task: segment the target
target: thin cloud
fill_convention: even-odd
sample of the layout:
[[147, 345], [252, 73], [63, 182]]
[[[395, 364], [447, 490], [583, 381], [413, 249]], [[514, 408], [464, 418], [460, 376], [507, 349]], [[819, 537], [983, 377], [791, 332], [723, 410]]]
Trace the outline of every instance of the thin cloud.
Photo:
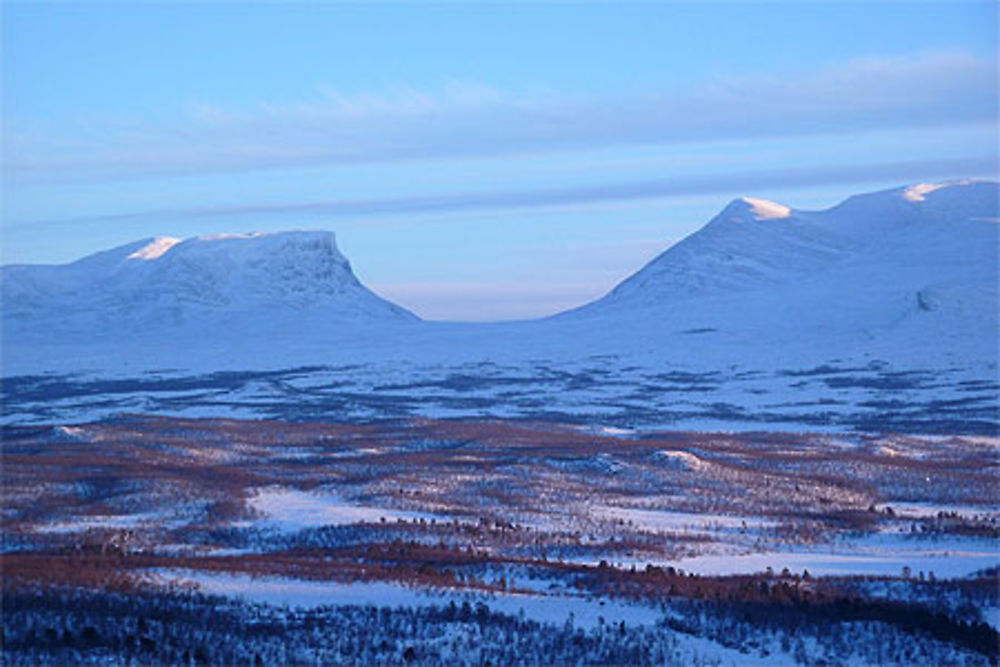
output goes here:
[[497, 155], [743, 137], [794, 136], [884, 128], [913, 127], [995, 121], [997, 102], [997, 62], [965, 54], [937, 52], [904, 57], [858, 59], [836, 67], [793, 75], [717, 79], [695, 90], [655, 92], [618, 99], [577, 97], [546, 90], [514, 93], [479, 85], [452, 86], [436, 93], [407, 89], [380, 95], [347, 95], [325, 89], [314, 101], [297, 104], [268, 104], [246, 109], [229, 109], [205, 104], [194, 106], [174, 122], [81, 122], [76, 128], [26, 128], [12, 122], [5, 133], [6, 174], [10, 177], [50, 179], [103, 178], [162, 173], [196, 173], [325, 164]]
[[746, 172], [699, 174], [663, 179], [576, 187], [502, 191], [369, 199], [295, 202], [231, 206], [206, 206], [54, 220], [25, 221], [8, 226], [142, 221], [251, 216], [307, 217], [315, 219], [398, 215], [585, 205], [707, 194], [752, 195], [766, 189], [887, 182], [909, 183], [918, 180], [978, 176], [997, 177], [997, 158], [994, 154], [963, 158], [822, 166], [807, 168], [760, 170]]

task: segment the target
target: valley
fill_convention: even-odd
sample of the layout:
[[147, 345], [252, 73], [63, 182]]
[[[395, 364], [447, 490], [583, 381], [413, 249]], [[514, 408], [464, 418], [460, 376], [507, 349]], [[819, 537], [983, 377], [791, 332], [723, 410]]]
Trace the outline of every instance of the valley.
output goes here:
[[113, 664], [508, 664], [997, 664], [1000, 509], [996, 182], [958, 181], [905, 187], [852, 197], [827, 211], [802, 211], [756, 199], [736, 199], [699, 231], [671, 247], [599, 300], [540, 320], [486, 323], [428, 322], [377, 295], [359, 281], [329, 231], [144, 239], [60, 266], [3, 266], [3, 353], [0, 363], [2, 638], [4, 664], [103, 662]]
[[[447, 349], [460, 354], [463, 340], [446, 336], [438, 352], [420, 362], [388, 359], [365, 361], [366, 354], [378, 355], [379, 348], [358, 352], [355, 363], [337, 366], [309, 365], [282, 367], [272, 358], [270, 368], [221, 370], [75, 371], [10, 376], [0, 380], [0, 395], [6, 408], [1, 423], [24, 424], [112, 418], [124, 412], [146, 412], [185, 416], [221, 416], [288, 421], [321, 420], [335, 416], [343, 420], [362, 421], [421, 417], [471, 419], [487, 416], [508, 419], [544, 420], [642, 430], [661, 428], [799, 430], [920, 433], [929, 434], [995, 434], [999, 420], [996, 400], [1000, 385], [990, 370], [967, 363], [935, 368], [894, 367], [881, 360], [800, 361], [805, 367], [767, 368], [745, 362], [714, 367], [624, 355], [594, 355], [578, 358], [449, 362]], [[323, 357], [322, 349], [295, 353], [290, 362]]]

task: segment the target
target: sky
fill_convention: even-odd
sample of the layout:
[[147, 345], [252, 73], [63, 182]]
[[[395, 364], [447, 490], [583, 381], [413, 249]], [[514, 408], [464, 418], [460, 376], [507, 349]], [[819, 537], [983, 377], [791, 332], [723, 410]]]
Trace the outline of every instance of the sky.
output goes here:
[[800, 209], [825, 209], [852, 194], [918, 182], [971, 177], [998, 178], [998, 7], [993, 1], [861, 2], [424, 3], [20, 2], [2, 2], [2, 193], [0, 262], [61, 263], [145, 237], [330, 228], [362, 282], [427, 319], [492, 320], [543, 316], [594, 300], [740, 196], [772, 199]]

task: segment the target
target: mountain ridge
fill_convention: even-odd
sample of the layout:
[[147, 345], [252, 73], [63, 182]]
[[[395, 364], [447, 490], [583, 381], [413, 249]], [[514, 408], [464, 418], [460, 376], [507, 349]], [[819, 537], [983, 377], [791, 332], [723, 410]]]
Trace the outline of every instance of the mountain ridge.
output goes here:
[[[816, 275], [862, 260], [885, 263], [902, 272], [911, 283], [920, 279], [899, 255], [907, 248], [926, 262], [926, 273], [951, 263], [956, 252], [980, 258], [986, 283], [991, 263], [974, 246], [996, 246], [997, 225], [989, 220], [996, 217], [1000, 184], [991, 181], [967, 180], [936, 184], [911, 185], [854, 196], [823, 211], [801, 211], [772, 202], [745, 198], [734, 200], [703, 227], [667, 249], [599, 299], [553, 317], [558, 318], [594, 315], [603, 310], [627, 307], [657, 310], [680, 303], [720, 299], [773, 288], [800, 280], [813, 280]], [[938, 243], [920, 251], [920, 238]]]
[[[428, 416], [590, 420], [626, 428], [676, 426], [824, 428], [996, 434], [998, 419], [998, 183], [904, 187], [847, 200], [824, 212], [799, 211], [764, 201], [740, 200], [690, 236], [665, 251], [605, 297], [574, 311], [539, 320], [475, 324], [422, 321], [366, 290], [328, 233], [279, 234], [186, 240], [148, 238], [57, 267], [3, 267], [2, 423], [91, 419], [131, 411], [276, 418], [371, 419]], [[20, 290], [19, 305], [7, 297]]]
[[[979, 281], [988, 298], [996, 290], [995, 265], [983, 248], [996, 245], [998, 182], [967, 180], [943, 183], [911, 185], [852, 196], [824, 211], [802, 211], [774, 202], [748, 197], [735, 199], [697, 231], [674, 244], [598, 300], [536, 321], [548, 323], [581, 318], [667, 319], [682, 327], [685, 317], [696, 327], [719, 327], [718, 303], [739, 301], [733, 308], [749, 317], [773, 318], [771, 311], [821, 310], [823, 300], [845, 311], [867, 302], [867, 314], [843, 318], [845, 326], [868, 326], [858, 318], [893, 319], [889, 310], [930, 312], [955, 298], [941, 296], [969, 290], [961, 286]], [[262, 333], [278, 329], [291, 336], [332, 326], [420, 321], [413, 313], [374, 294], [358, 280], [336, 243], [336, 235], [326, 230], [199, 236], [190, 238], [152, 237], [135, 241], [61, 265], [8, 265], [1, 267], [5, 330], [17, 332], [19, 327], [85, 333], [88, 326], [102, 325], [137, 332], [204, 321], [205, 329], [235, 319]], [[864, 288], [851, 278], [850, 272], [867, 275]]]

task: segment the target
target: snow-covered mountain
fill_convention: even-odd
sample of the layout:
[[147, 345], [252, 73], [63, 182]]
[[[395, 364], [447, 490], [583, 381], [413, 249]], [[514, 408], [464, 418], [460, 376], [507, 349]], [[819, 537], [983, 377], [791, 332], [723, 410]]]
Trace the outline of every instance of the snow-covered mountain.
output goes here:
[[997, 329], [998, 199], [1000, 184], [983, 181], [963, 181], [943, 184], [911, 186], [856, 196], [826, 211], [799, 211], [776, 203], [753, 199], [736, 199], [702, 229], [673, 246], [599, 300], [555, 318], [569, 320], [633, 321], [638, 317], [679, 329], [754, 334], [747, 342], [775, 342], [786, 337], [861, 334], [869, 338], [887, 335], [918, 335], [946, 346], [953, 338], [977, 339], [979, 347], [994, 344]]
[[27, 334], [84, 334], [99, 337], [116, 332], [133, 335], [186, 327], [197, 329], [217, 327], [235, 337], [246, 333], [292, 332], [370, 322], [416, 320], [414, 314], [377, 296], [358, 281], [330, 232], [286, 232], [282, 233], [214, 236], [180, 239], [163, 237], [143, 240], [86, 257], [70, 264], [51, 266], [10, 265], [2, 268], [4, 324], [8, 331]]
[[756, 199], [735, 200], [703, 228], [670, 248], [598, 301], [542, 320], [488, 324], [426, 323], [361, 286], [329, 233], [306, 232], [188, 239], [148, 239], [59, 266], [3, 266], [2, 421], [90, 418], [124, 411], [335, 419], [414, 415], [554, 418], [626, 426], [671, 425], [729, 427], [733, 424], [991, 433], [1000, 427], [998, 365], [998, 248], [1000, 184], [981, 180], [905, 187], [853, 197], [826, 211], [803, 211]]

